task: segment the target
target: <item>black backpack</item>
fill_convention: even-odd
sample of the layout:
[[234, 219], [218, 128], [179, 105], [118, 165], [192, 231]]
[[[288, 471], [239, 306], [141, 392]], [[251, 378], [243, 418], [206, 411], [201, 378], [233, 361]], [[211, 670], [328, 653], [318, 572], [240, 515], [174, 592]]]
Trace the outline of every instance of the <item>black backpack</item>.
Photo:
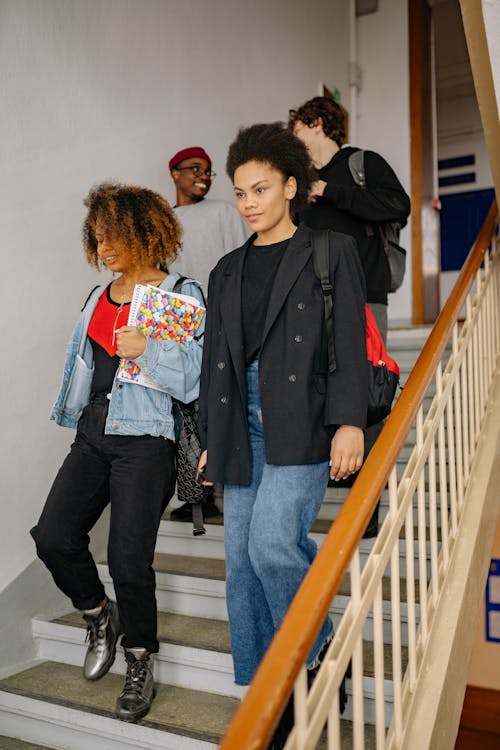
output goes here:
[[[382, 338], [375, 320], [368, 304], [365, 304], [366, 326], [366, 341], [368, 376], [368, 394], [367, 427], [383, 420], [390, 413], [395, 394], [399, 383], [400, 371], [398, 364], [388, 355]], [[333, 288], [330, 276], [330, 251], [329, 230], [317, 230], [312, 232], [312, 251], [314, 271], [321, 285], [324, 299], [324, 316], [326, 328], [328, 352], [328, 367], [331, 374], [336, 368], [334, 341]]]

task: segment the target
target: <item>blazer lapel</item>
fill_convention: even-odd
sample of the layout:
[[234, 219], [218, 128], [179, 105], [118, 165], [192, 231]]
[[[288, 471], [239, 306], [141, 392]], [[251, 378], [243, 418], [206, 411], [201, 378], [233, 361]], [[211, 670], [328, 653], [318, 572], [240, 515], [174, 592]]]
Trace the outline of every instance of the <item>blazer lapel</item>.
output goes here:
[[246, 402], [246, 381], [243, 342], [242, 309], [242, 280], [244, 261], [247, 248], [254, 238], [255, 234], [245, 244], [238, 253], [233, 254], [233, 261], [229, 267], [224, 270], [222, 281], [224, 288], [220, 301], [220, 309], [228, 344], [229, 351], [235, 368], [237, 379], [243, 402]]
[[279, 266], [270, 297], [263, 334], [262, 345], [286, 300], [291, 288], [311, 255], [312, 249], [309, 228], [301, 224], [291, 239], [285, 252], [285, 256]]

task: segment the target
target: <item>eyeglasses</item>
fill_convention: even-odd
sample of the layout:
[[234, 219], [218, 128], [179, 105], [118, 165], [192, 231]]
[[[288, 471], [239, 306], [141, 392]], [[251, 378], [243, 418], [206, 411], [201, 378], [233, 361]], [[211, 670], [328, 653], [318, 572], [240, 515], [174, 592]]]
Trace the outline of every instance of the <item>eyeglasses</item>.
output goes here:
[[189, 170], [196, 176], [203, 174], [208, 177], [211, 178], [216, 176], [216, 173], [210, 169], [203, 169], [197, 165], [191, 165], [193, 166], [177, 167], [173, 168], [178, 171]]

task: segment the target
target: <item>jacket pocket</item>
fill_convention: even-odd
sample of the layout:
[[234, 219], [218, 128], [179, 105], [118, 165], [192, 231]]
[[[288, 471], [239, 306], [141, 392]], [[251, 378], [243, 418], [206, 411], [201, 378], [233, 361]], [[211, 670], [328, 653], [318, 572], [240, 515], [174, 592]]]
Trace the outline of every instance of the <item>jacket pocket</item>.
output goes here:
[[314, 380], [316, 389], [319, 394], [324, 395], [326, 394], [327, 389], [328, 373], [324, 372], [319, 372], [321, 373], [316, 373]]
[[88, 368], [84, 360], [77, 353], [67, 392], [63, 407], [66, 412], [79, 415], [86, 404], [88, 403], [93, 376], [94, 368]]

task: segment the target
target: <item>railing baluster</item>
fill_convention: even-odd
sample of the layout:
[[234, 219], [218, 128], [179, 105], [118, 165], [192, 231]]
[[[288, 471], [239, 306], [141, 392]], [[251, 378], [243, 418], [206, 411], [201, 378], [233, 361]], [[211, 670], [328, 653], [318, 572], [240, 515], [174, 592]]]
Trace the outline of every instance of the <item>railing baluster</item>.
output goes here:
[[[446, 450], [443, 459], [445, 463], [448, 458], [449, 493], [452, 536], [455, 538], [458, 530], [457, 488], [456, 456], [455, 455], [455, 436], [453, 416], [453, 399], [454, 387], [450, 392], [450, 396], [446, 407], [447, 429], [447, 457]], [[443, 497], [441, 500], [443, 504]]]
[[[400, 563], [399, 544], [395, 543], [391, 553], [391, 589], [392, 643], [392, 667], [393, 689], [393, 718], [395, 735], [397, 744], [401, 740], [403, 728], [402, 699], [402, 677], [401, 654], [401, 612], [400, 589]], [[394, 466], [389, 477], [389, 513], [394, 519], [397, 512], [397, 478], [396, 467]]]
[[308, 721], [307, 704], [307, 694], [308, 690], [307, 679], [307, 672], [305, 664], [301, 669], [296, 679], [293, 698], [294, 702], [294, 720], [296, 732], [296, 744], [299, 749], [305, 746], [307, 735], [307, 725]]
[[[441, 546], [443, 557], [444, 568], [447, 569], [449, 558], [448, 527], [448, 502], [447, 483], [446, 460], [445, 434], [444, 423], [444, 414], [439, 418], [438, 433], [438, 451], [439, 489], [440, 508], [441, 530]], [[443, 398], [443, 388], [442, 367], [440, 362], [437, 369], [436, 376], [437, 392], [441, 401]]]
[[385, 746], [385, 690], [384, 650], [382, 588], [380, 583], [376, 591], [373, 604], [374, 640], [374, 665], [375, 687], [375, 709], [376, 731], [376, 750], [383, 750]]
[[469, 451], [469, 410], [467, 405], [468, 383], [468, 364], [467, 349], [466, 347], [462, 362], [461, 371], [461, 379], [462, 391], [461, 395], [462, 415], [463, 452], [463, 480], [464, 484], [467, 482], [470, 470]]
[[[328, 750], [341, 750], [341, 737], [340, 724], [339, 701], [339, 692], [335, 690], [331, 706], [328, 713], [328, 724], [327, 728], [328, 746]], [[330, 681], [334, 679], [336, 663], [332, 663], [328, 665]]]
[[433, 595], [433, 601], [436, 602], [439, 594], [438, 557], [437, 512], [436, 473], [436, 463], [435, 436], [433, 436], [431, 443], [429, 455], [427, 464], [428, 468], [428, 484], [429, 506], [429, 523], [430, 545], [431, 569], [431, 574], [430, 578]]
[[476, 428], [478, 434], [481, 428], [485, 399], [485, 382], [484, 353], [484, 305], [485, 301], [484, 296], [484, 276], [481, 274], [481, 282], [480, 286], [481, 294], [478, 301], [477, 323], [477, 371], [478, 393], [478, 416]]
[[485, 256], [485, 266], [488, 270], [489, 276], [489, 283], [487, 291], [487, 386], [488, 384], [487, 391], [489, 393], [494, 367], [494, 332], [493, 334], [494, 316], [493, 306], [494, 298], [493, 293], [494, 281], [492, 277], [492, 271], [489, 252], [487, 252]]
[[[464, 402], [468, 404], [468, 434], [469, 438], [468, 453], [468, 468], [470, 469], [475, 443], [475, 430], [474, 407], [474, 385], [473, 362], [473, 348], [474, 332], [472, 329], [472, 333], [467, 345], [467, 371], [468, 393], [468, 401]], [[467, 318], [469, 329], [472, 328], [472, 307], [470, 295], [467, 298]]]
[[[462, 428], [462, 412], [461, 393], [460, 386], [463, 381], [463, 375], [464, 369], [459, 366], [457, 374], [457, 379], [453, 387], [454, 401], [454, 411], [456, 444], [456, 457], [457, 461], [456, 468], [456, 473], [458, 500], [458, 510], [462, 508], [464, 494], [463, 483], [464, 476], [463, 457]], [[455, 323], [452, 334], [452, 343], [453, 355], [458, 358], [459, 349], [458, 348], [458, 324]]]
[[[419, 576], [420, 622], [422, 641], [425, 647], [428, 636], [427, 605], [427, 536], [426, 513], [425, 480], [424, 469], [419, 474], [417, 489], [418, 515], [418, 554]], [[419, 454], [422, 452], [423, 440], [423, 422], [422, 405], [417, 412], [416, 427], [416, 440], [417, 450]]]
[[[352, 664], [353, 717], [353, 746], [354, 750], [364, 750], [364, 710], [363, 669], [362, 634], [360, 634], [353, 649]], [[358, 547], [352, 558], [350, 566], [351, 594], [351, 599], [354, 611], [357, 612], [360, 606], [361, 600], [361, 572], [359, 551]]]
[[412, 692], [416, 682], [416, 617], [415, 594], [415, 568], [414, 564], [415, 544], [414, 531], [413, 502], [411, 502], [406, 515], [405, 522], [406, 562], [407, 609], [408, 651], [409, 687]]

